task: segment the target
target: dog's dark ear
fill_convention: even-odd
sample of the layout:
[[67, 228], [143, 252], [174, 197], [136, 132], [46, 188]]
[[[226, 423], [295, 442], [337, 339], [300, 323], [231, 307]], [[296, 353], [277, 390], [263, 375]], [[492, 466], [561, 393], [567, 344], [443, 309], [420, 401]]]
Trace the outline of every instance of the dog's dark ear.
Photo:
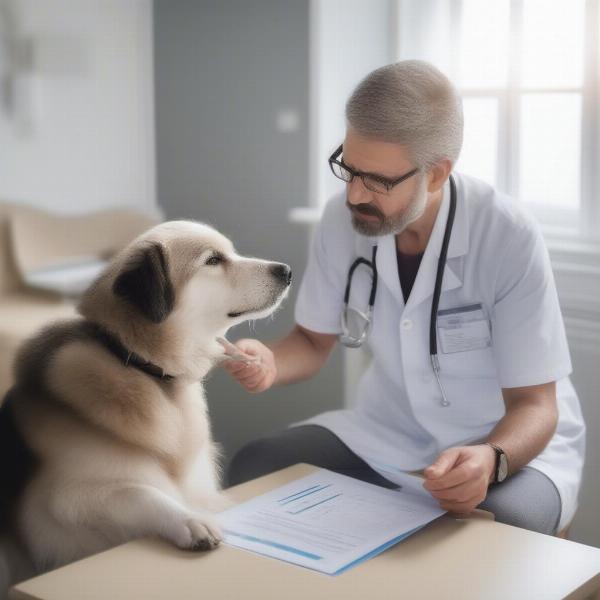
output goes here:
[[153, 243], [134, 254], [128, 263], [117, 277], [113, 285], [113, 292], [133, 305], [146, 317], [154, 323], [161, 323], [172, 310], [174, 303], [174, 290], [169, 276], [167, 260], [163, 247], [157, 243]]

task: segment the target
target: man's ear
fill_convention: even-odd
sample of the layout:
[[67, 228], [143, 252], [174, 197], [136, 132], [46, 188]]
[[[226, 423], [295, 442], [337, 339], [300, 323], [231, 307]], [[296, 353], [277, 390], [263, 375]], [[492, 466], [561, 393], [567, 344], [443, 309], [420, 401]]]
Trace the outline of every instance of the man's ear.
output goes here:
[[430, 171], [431, 176], [428, 185], [428, 192], [431, 193], [437, 192], [444, 184], [450, 175], [452, 168], [451, 162], [447, 159], [443, 159], [435, 165], [433, 167]]
[[172, 310], [174, 303], [174, 292], [172, 283], [169, 277], [167, 260], [164, 249], [160, 244], [154, 243], [135, 252], [115, 280], [112, 288], [115, 295], [124, 299], [134, 306], [147, 318], [154, 323], [161, 323]]

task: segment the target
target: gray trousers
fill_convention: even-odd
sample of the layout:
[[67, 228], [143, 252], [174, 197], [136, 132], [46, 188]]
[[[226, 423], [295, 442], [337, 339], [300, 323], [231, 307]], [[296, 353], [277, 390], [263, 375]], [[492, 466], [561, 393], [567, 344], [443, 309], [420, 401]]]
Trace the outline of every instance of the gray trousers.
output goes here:
[[[251, 442], [245, 446], [233, 457], [227, 472], [226, 485], [232, 486], [301, 462], [307, 463], [390, 489], [399, 487], [375, 471], [328, 429], [318, 425], [310, 424], [285, 429]], [[486, 499], [478, 507], [494, 513], [496, 521], [547, 534], [555, 534], [561, 515], [561, 500], [555, 485], [546, 475], [531, 467], [524, 467], [502, 483], [490, 486]]]

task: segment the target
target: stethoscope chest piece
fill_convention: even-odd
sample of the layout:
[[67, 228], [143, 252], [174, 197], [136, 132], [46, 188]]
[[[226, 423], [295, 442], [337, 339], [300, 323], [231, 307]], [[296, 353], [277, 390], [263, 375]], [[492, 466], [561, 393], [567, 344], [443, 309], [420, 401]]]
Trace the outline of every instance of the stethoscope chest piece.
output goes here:
[[358, 348], [366, 341], [370, 333], [372, 325], [372, 307], [368, 307], [365, 313], [361, 311], [344, 304], [341, 321], [342, 331], [340, 338], [341, 343], [346, 346], [352, 348]]

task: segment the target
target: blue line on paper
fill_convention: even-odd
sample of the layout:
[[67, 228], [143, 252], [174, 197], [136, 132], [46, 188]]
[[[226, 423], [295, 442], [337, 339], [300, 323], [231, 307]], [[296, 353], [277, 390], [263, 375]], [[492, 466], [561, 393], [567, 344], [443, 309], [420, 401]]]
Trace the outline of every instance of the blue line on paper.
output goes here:
[[326, 488], [331, 486], [331, 484], [329, 484], [317, 488], [317, 489], [312, 490], [305, 493], [300, 496], [290, 499], [284, 502], [280, 501], [282, 506], [289, 503], [293, 502], [311, 494], [321, 491]]
[[269, 546], [292, 553], [315, 560], [321, 560], [323, 557], [292, 547], [269, 540], [263, 539], [248, 535], [233, 532], [229, 530], [225, 530], [226, 534], [238, 537], [250, 541], [262, 544]]
[[298, 495], [310, 490], [311, 490], [320, 486], [322, 484], [318, 484], [303, 490], [302, 490], [291, 495], [278, 500], [278, 502], [281, 502]]
[[304, 508], [298, 511], [293, 512], [289, 511], [286, 511], [290, 514], [291, 514], [295, 515], [310, 509], [321, 504], [339, 496], [343, 494], [339, 493], [314, 504]]

